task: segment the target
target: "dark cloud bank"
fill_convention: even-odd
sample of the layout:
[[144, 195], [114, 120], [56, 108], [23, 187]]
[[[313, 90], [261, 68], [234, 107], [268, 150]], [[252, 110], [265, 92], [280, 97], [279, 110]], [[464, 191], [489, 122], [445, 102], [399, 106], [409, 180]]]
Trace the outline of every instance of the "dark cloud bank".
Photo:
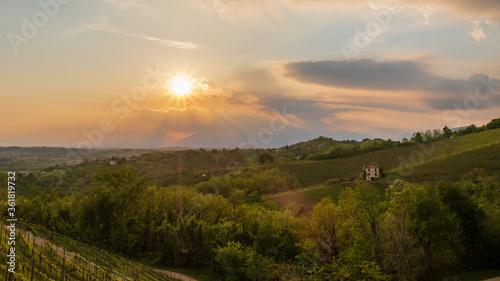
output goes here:
[[[360, 59], [356, 60], [332, 60], [289, 62], [284, 65], [286, 76], [302, 82], [347, 89], [357, 89], [377, 91], [397, 91], [401, 92], [418, 91], [433, 93], [434, 98], [427, 100], [431, 106], [437, 109], [448, 109], [455, 103], [463, 101], [466, 97], [475, 95], [477, 87], [485, 83], [481, 81], [489, 81], [494, 88], [500, 83], [499, 79], [493, 79], [486, 74], [478, 73], [471, 74], [468, 79], [458, 79], [442, 77], [431, 73], [422, 62], [409, 60], [389, 61], [379, 61], [372, 59]], [[481, 103], [481, 107], [491, 106], [493, 102], [500, 105], [500, 95], [491, 94], [490, 101]], [[484, 85], [481, 90], [482, 94], [489, 90]]]

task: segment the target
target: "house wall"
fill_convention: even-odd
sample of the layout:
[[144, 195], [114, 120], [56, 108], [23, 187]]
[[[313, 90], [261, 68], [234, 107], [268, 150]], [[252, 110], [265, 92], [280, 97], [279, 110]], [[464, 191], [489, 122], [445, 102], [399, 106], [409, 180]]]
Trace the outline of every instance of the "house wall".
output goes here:
[[366, 180], [372, 180], [372, 178], [377, 179], [380, 177], [380, 168], [365, 168], [366, 176]]

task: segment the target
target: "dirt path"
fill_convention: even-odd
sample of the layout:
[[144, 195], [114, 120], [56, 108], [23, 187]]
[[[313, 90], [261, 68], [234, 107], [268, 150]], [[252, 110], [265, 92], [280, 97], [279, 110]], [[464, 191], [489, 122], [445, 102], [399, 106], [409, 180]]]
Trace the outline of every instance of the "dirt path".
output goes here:
[[302, 188], [291, 190], [286, 191], [273, 194], [272, 194], [267, 197], [272, 198], [273, 198], [285, 195], [297, 193], [305, 191], [313, 190], [322, 188], [326, 185], [324, 184], [322, 184], [322, 185], [310, 187]]
[[[67, 260], [72, 260], [75, 255], [75, 253], [74, 252], [66, 251], [61, 247], [60, 248], [57, 244], [51, 243], [50, 243], [56, 251], [58, 255], [62, 257]], [[41, 245], [46, 243], [46, 239], [40, 237], [34, 236], [32, 232], [26, 230], [25, 234], [28, 238], [29, 241], [33, 242], [33, 236], [34, 238], [34, 244], [36, 247], [40, 247]]]
[[165, 270], [157, 269], [153, 269], [158, 273], [166, 275], [168, 277], [173, 278], [178, 280], [187, 281], [197, 281], [197, 280], [182, 274], [169, 271]]
[[[284, 195], [298, 193], [298, 192], [314, 190], [323, 188], [327, 185], [332, 182], [336, 182], [339, 180], [337, 179], [330, 179], [325, 182], [320, 184], [319, 184], [307, 187], [290, 190], [273, 194], [272, 194], [267, 197], [271, 198], [278, 197]], [[353, 182], [357, 181], [352, 179], [350, 180], [340, 180], [340, 182]]]

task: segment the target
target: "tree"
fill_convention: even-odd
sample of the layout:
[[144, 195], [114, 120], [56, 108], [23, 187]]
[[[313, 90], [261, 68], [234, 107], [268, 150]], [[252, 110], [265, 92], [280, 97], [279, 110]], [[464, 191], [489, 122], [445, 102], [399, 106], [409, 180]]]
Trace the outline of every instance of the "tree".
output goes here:
[[248, 247], [243, 247], [239, 242], [228, 242], [227, 246], [217, 249], [215, 259], [216, 265], [213, 272], [222, 280], [232, 280], [236, 281], [241, 280], [267, 280], [270, 273], [270, 261], [259, 254], [252, 248]]
[[439, 129], [436, 129], [432, 130], [432, 138], [435, 140], [437, 140], [441, 138], [441, 134], [442, 135], [440, 130]]
[[419, 132], [417, 132], [413, 134], [412, 138], [413, 142], [419, 144], [419, 143], [423, 143], [423, 138], [421, 133]]
[[384, 259], [383, 264], [386, 271], [395, 272], [399, 280], [432, 280], [438, 278], [439, 274], [451, 269], [458, 263], [457, 257], [461, 248], [457, 238], [459, 224], [454, 215], [448, 213], [440, 203], [434, 192], [422, 186], [408, 183], [397, 180], [388, 190], [388, 195], [390, 200], [389, 208], [382, 227], [382, 243], [384, 251]]
[[485, 222], [486, 216], [484, 212], [471, 198], [466, 196], [462, 190], [457, 186], [442, 183], [438, 185], [441, 201], [449, 213], [455, 216], [459, 222], [460, 229], [459, 234], [459, 238], [461, 243], [465, 248], [461, 258], [461, 263], [469, 267], [476, 267], [487, 262], [481, 258], [485, 256], [485, 241], [484, 237], [485, 231]]
[[496, 118], [498, 119], [494, 119], [486, 125], [487, 130], [488, 129], [491, 129], [500, 128], [500, 118]]
[[259, 163], [262, 164], [266, 163], [267, 162], [273, 162], [274, 160], [272, 156], [272, 155], [267, 152], [264, 153], [259, 156]]
[[324, 198], [321, 202], [314, 206], [313, 210], [310, 216], [304, 220], [304, 226], [303, 230], [305, 231], [307, 237], [316, 243], [316, 247], [319, 252], [322, 262], [329, 262], [338, 251], [337, 238], [335, 227], [336, 216], [335, 205], [329, 198]]
[[473, 124], [465, 128], [455, 132], [457, 136], [464, 135], [465, 135], [473, 133], [477, 131], [477, 127]]
[[299, 160], [306, 160], [306, 159], [308, 156], [309, 155], [305, 152], [304, 152], [300, 155]]
[[81, 235], [91, 241], [98, 241], [98, 243], [107, 248], [129, 254], [133, 254], [141, 240], [139, 238], [143, 229], [143, 221], [138, 218], [141, 207], [140, 201], [147, 186], [147, 179], [139, 177], [134, 169], [124, 166], [117, 170], [110, 169], [106, 169], [96, 174], [94, 178], [96, 186], [88, 196], [83, 201], [78, 224], [78, 228]]
[[428, 130], [423, 133], [423, 138], [424, 142], [430, 142], [433, 138], [433, 132], [430, 130]]
[[453, 133], [446, 125], [443, 129], [443, 136], [447, 139], [451, 137], [452, 137]]
[[349, 245], [342, 250], [341, 257], [355, 265], [359, 265], [364, 261], [377, 261], [380, 259], [379, 252], [379, 237], [379, 223], [386, 208], [386, 204], [382, 199], [381, 191], [372, 184], [363, 184], [357, 185], [355, 189], [349, 188], [343, 191], [339, 198], [339, 202], [338, 221], [336, 230], [339, 242], [337, 243], [346, 245]]

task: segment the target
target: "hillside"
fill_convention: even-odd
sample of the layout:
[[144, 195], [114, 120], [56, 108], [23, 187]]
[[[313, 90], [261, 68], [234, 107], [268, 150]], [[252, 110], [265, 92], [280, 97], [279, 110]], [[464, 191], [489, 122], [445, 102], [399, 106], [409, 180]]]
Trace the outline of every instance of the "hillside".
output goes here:
[[495, 172], [499, 172], [500, 154], [500, 141], [498, 142], [468, 149], [463, 151], [439, 157], [432, 158], [426, 161], [407, 166], [389, 171], [389, 173], [400, 174], [406, 172], [411, 174], [404, 178], [410, 181], [455, 181], [460, 180], [462, 175], [477, 169], [481, 170], [486, 173]]
[[358, 181], [352, 181], [358, 177], [364, 164], [376, 162], [383, 167], [385, 177], [372, 183], [383, 193], [390, 183], [397, 179], [414, 182], [460, 181], [463, 175], [472, 171], [478, 169], [484, 174], [499, 172], [500, 156], [500, 128], [456, 137], [441, 142], [386, 149], [365, 154], [337, 159], [320, 161], [304, 161], [288, 163], [276, 163], [253, 167], [258, 170], [276, 167], [296, 175], [303, 189], [272, 195], [268, 198], [281, 208], [287, 208], [298, 214], [303, 214], [312, 211], [313, 206], [326, 197], [336, 201], [343, 190], [354, 187]]
[[318, 153], [325, 151], [330, 148], [344, 144], [350, 144], [359, 145], [361, 142], [354, 140], [343, 140], [341, 141], [326, 137], [320, 135], [320, 137], [290, 145], [283, 146], [277, 149], [278, 153], [276, 156], [279, 159], [294, 159], [307, 156], [308, 155]]
[[[476, 168], [484, 168], [490, 170], [497, 169], [500, 152], [497, 148], [500, 138], [500, 128], [456, 137], [444, 141], [386, 149], [349, 157], [319, 161], [302, 161], [283, 163], [272, 163], [252, 167], [257, 170], [264, 170], [277, 167], [282, 170], [289, 172], [297, 177], [302, 187], [306, 187], [323, 183], [332, 179], [353, 179], [358, 177], [362, 169], [363, 165], [375, 162], [379, 164], [385, 172], [390, 172], [393, 176], [388, 179], [400, 178], [411, 180], [431, 179], [438, 180], [443, 177], [448, 179], [456, 172], [466, 172]], [[433, 166], [430, 163], [415, 169], [416, 173], [409, 173], [405, 170], [394, 170], [409, 165], [421, 164], [432, 159], [442, 159]], [[425, 178], [426, 168], [433, 172], [432, 177]], [[479, 166], [465, 164], [473, 159]], [[474, 155], [475, 149], [482, 155]], [[453, 162], [458, 158], [462, 162]], [[447, 158], [452, 156], [457, 158]]]
[[[80, 280], [164, 280], [169, 281], [177, 280], [194, 281], [196, 280], [178, 273], [152, 268], [116, 255], [57, 234], [52, 234], [41, 226], [34, 226], [16, 229], [16, 267], [15, 272], [12, 276], [18, 280], [64, 280]], [[0, 244], [0, 259], [4, 265], [7, 261], [6, 250], [7, 242], [3, 238]], [[6, 235], [7, 228], [1, 223], [1, 232]], [[5, 267], [0, 267], [0, 274], [6, 276]]]
[[98, 159], [130, 157], [147, 153], [158, 151], [153, 149], [76, 149], [57, 147], [14, 147], [0, 147], [0, 171], [6, 171], [15, 170], [20, 172], [27, 171], [37, 172], [52, 166], [67, 165], [73, 165]]

